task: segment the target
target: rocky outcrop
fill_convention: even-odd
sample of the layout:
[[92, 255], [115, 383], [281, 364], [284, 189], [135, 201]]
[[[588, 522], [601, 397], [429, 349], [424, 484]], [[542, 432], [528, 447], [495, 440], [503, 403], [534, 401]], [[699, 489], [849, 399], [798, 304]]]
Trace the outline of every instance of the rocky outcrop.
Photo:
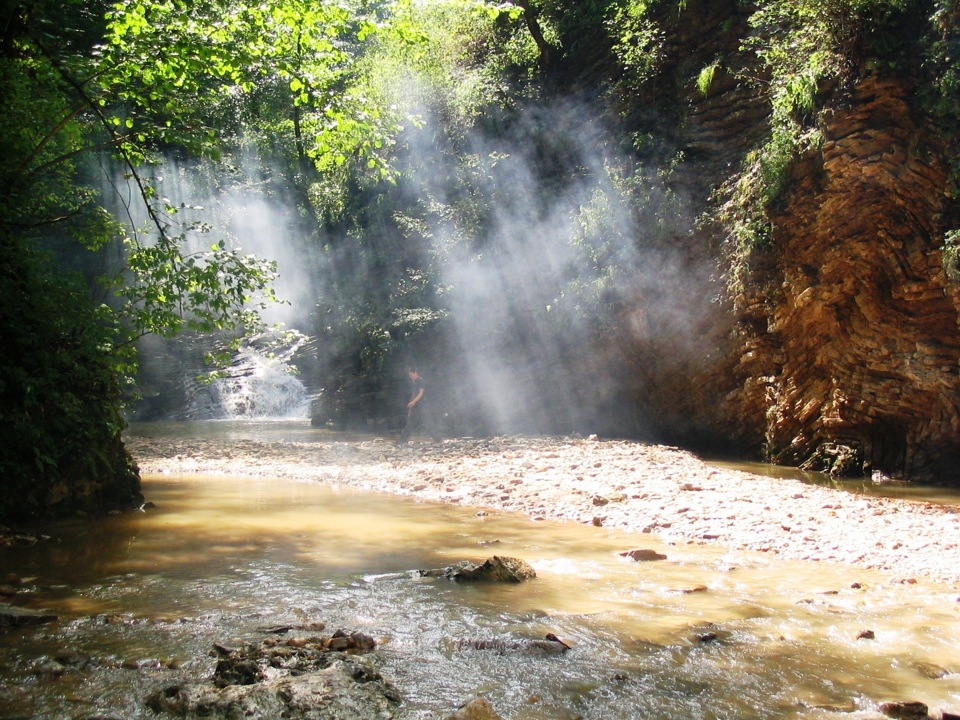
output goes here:
[[754, 276], [757, 283], [737, 301], [743, 347], [736, 371], [741, 382], [730, 398], [739, 416], [763, 420], [763, 436], [773, 461], [798, 465], [828, 443], [847, 445], [862, 453], [864, 470], [876, 469], [895, 476], [918, 477], [950, 466], [958, 456], [960, 433], [960, 287], [946, 278], [940, 252], [945, 228], [940, 225], [946, 206], [947, 170], [933, 132], [915, 117], [910, 88], [901, 80], [872, 75], [822, 115], [823, 150], [805, 159], [774, 223], [774, 251]]
[[380, 676], [376, 660], [367, 654], [376, 646], [374, 640], [360, 633], [338, 632], [329, 637], [292, 638], [282, 642], [270, 640], [242, 648], [214, 647], [220, 656], [213, 678], [207, 682], [176, 684], [159, 690], [148, 699], [148, 706], [156, 712], [179, 717], [235, 718], [240, 717], [268, 720], [279, 717], [318, 720], [370, 720], [394, 717], [399, 699], [396, 690]]
[[[873, 67], [863, 60], [859, 77], [821, 90], [817, 123], [823, 144], [797, 162], [770, 215], [771, 238], [765, 250], [755, 252], [742, 292], [724, 301], [723, 278], [728, 269], [722, 226], [677, 232], [679, 270], [669, 279], [682, 290], [657, 287], [638, 295], [622, 319], [627, 390], [645, 409], [660, 439], [696, 448], [794, 465], [836, 453], [859, 459], [854, 470], [845, 462], [843, 473], [879, 471], [900, 478], [949, 480], [960, 453], [960, 286], [945, 275], [941, 254], [945, 233], [960, 224], [950, 194], [951, 145], [921, 112], [915, 70], [906, 63]], [[708, 216], [719, 200], [715, 193], [738, 175], [748, 152], [769, 137], [770, 100], [765, 93], [764, 70], [742, 46], [750, 10], [736, 3], [691, 0], [668, 32], [667, 55], [654, 84], [675, 90], [669, 98], [680, 111], [667, 127], [656, 124], [684, 158], [672, 175], [672, 190], [689, 199], [692, 215]], [[717, 73], [705, 94], [693, 87], [698, 70], [717, 61]]]

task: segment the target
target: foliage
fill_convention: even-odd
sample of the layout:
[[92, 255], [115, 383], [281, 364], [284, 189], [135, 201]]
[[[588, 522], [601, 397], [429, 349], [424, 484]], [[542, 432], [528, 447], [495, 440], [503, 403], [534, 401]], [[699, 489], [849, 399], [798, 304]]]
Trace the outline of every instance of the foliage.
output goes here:
[[942, 124], [942, 131], [948, 136], [955, 134], [960, 116], [960, 5], [954, 0], [935, 0], [934, 11], [929, 19], [929, 28], [925, 46], [924, 68], [927, 76], [927, 84], [923, 91], [927, 105]]
[[651, 78], [658, 70], [664, 55], [664, 38], [663, 31], [652, 12], [658, 0], [629, 0], [613, 7], [610, 17], [606, 22], [614, 42], [613, 48], [622, 66], [636, 85]]
[[108, 308], [91, 304], [82, 279], [51, 271], [50, 262], [6, 233], [0, 240], [0, 337], [0, 421], [5, 429], [4, 443], [0, 444], [0, 475], [3, 479], [3, 490], [0, 494], [0, 517], [7, 519], [58, 514], [76, 510], [99, 511], [114, 507], [128, 507], [142, 502], [136, 470], [118, 440], [124, 422], [118, 398], [117, 362], [131, 361], [128, 352], [119, 360], [114, 344], [119, 332], [115, 316]]
[[897, 27], [911, 0], [766, 0], [757, 5], [749, 20], [754, 33], [743, 42], [742, 51], [755, 54], [770, 77], [764, 81], [771, 106], [769, 140], [746, 156], [741, 173], [720, 192], [726, 199], [721, 202], [716, 217], [727, 230], [731, 263], [728, 279], [735, 290], [753, 250], [769, 245], [773, 232], [771, 217], [789, 182], [791, 169], [800, 156], [818, 147], [821, 137], [816, 121], [821, 87], [829, 83], [842, 84], [857, 77], [867, 59], [893, 63], [899, 50]]
[[698, 92], [704, 97], [708, 96], [717, 70], [720, 62], [714, 61], [703, 68], [698, 75], [696, 82]]
[[947, 277], [954, 282], [960, 282], [960, 230], [955, 230], [948, 232], [945, 236], [942, 251], [942, 263]]

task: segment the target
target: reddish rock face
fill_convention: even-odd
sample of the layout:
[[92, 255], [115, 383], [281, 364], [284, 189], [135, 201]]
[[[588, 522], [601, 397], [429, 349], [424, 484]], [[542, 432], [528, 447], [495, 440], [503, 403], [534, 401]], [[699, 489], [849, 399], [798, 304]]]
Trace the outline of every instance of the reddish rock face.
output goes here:
[[743, 353], [737, 371], [744, 380], [732, 399], [750, 417], [765, 416], [763, 434], [773, 460], [791, 464], [802, 462], [826, 442], [840, 442], [862, 449], [866, 469], [878, 469], [892, 475], [921, 476], [948, 467], [960, 448], [960, 376], [960, 286], [945, 277], [940, 250], [945, 229], [939, 224], [947, 202], [947, 172], [932, 129], [921, 127], [914, 118], [907, 88], [895, 81], [869, 78], [853, 89], [846, 103], [824, 114], [824, 143], [820, 155], [805, 160], [774, 224], [774, 255], [752, 297], [739, 297], [737, 305], [750, 331], [743, 336]]
[[[892, 476], [953, 482], [960, 454], [960, 285], [945, 276], [941, 254], [945, 233], [960, 226], [960, 214], [951, 195], [950, 168], [958, 147], [925, 118], [906, 67], [877, 71], [861, 68], [857, 84], [822, 88], [817, 126], [823, 137], [821, 148], [798, 161], [777, 203], [767, 250], [755, 252], [740, 295], [729, 299], [725, 291], [724, 228], [698, 229], [676, 238], [679, 260], [672, 293], [656, 285], [638, 293], [625, 311], [613, 356], [620, 354], [624, 392], [647, 412], [641, 423], [657, 438], [700, 450], [760, 458], [794, 466], [823, 453], [821, 447], [848, 448], [863, 472], [878, 470]], [[716, 192], [736, 178], [750, 149], [761, 146], [770, 131], [770, 99], [763, 94], [763, 68], [739, 48], [747, 20], [731, 3], [689, 3], [696, 27], [672, 27], [658, 83], [684, 89], [678, 116], [666, 130], [684, 158], [670, 181], [697, 214], [709, 215], [718, 202]], [[715, 56], [725, 60], [706, 97], [693, 89], [683, 67], [703, 67]], [[678, 306], [688, 315], [676, 322]]]

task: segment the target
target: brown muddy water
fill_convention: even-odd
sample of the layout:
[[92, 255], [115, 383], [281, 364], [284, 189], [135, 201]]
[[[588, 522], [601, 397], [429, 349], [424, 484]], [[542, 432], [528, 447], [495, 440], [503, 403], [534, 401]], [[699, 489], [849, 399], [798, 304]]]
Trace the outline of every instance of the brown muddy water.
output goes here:
[[[650, 536], [530, 519], [524, 516], [331, 489], [314, 483], [207, 476], [147, 476], [143, 492], [156, 508], [93, 522], [72, 522], [44, 530], [51, 537], [32, 546], [0, 550], [0, 568], [21, 578], [21, 591], [10, 601], [56, 614], [57, 621], [40, 627], [0, 631], [0, 718], [158, 718], [142, 702], [152, 691], [179, 681], [210, 677], [215, 663], [211, 646], [263, 639], [266, 627], [309, 622], [364, 632], [377, 639], [383, 674], [403, 696], [397, 718], [443, 718], [472, 697], [483, 694], [507, 720], [672, 719], [875, 718], [881, 701], [919, 700], [935, 710], [960, 711], [960, 601], [946, 586], [897, 583], [884, 574], [823, 563], [802, 563], [718, 547], [663, 544]], [[523, 558], [537, 570], [537, 580], [513, 586], [476, 586], [411, 576], [407, 570], [447, 566], [461, 559], [480, 561], [494, 554]], [[540, 638], [552, 631], [573, 647], [564, 655], [544, 657], [470, 647], [469, 640]], [[665, 553], [666, 560], [637, 563], [619, 555], [637, 547]]]

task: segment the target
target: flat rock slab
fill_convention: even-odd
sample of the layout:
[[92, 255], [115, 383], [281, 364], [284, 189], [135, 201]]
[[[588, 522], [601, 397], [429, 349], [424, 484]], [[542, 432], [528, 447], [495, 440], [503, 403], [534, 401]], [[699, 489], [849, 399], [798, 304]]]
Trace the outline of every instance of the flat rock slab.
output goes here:
[[18, 627], [43, 624], [55, 621], [58, 617], [57, 615], [25, 608], [0, 603], [0, 628]]

